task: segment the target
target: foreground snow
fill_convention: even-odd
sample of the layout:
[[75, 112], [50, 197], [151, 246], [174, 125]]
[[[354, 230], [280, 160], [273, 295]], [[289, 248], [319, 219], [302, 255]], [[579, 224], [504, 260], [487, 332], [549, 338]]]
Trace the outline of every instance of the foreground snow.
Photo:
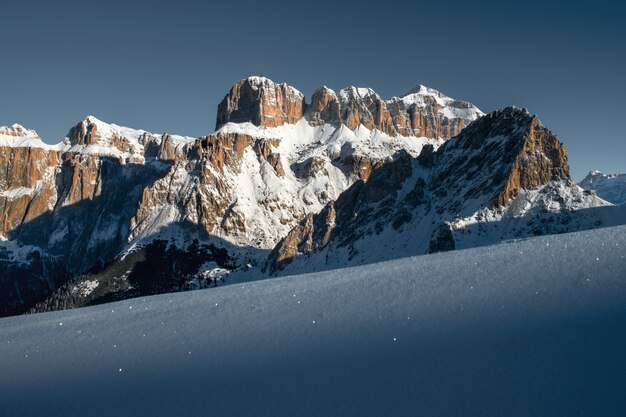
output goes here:
[[163, 295], [76, 310], [0, 319], [0, 416], [127, 415], [231, 415], [236, 416], [349, 415], [370, 416], [435, 415], [625, 415], [626, 365], [623, 354], [626, 349], [626, 225], [564, 235], [548, 236], [494, 246], [404, 259], [348, 269], [227, 286], [204, 291]]

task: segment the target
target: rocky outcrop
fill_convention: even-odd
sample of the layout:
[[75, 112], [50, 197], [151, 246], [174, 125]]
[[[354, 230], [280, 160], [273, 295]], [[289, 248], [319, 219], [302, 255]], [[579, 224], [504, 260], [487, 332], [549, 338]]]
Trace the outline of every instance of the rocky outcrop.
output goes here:
[[276, 127], [287, 123], [292, 124], [296, 123], [304, 116], [310, 125], [317, 126], [328, 124], [343, 124], [353, 131], [361, 125], [370, 130], [376, 129], [390, 136], [413, 136], [434, 139], [448, 139], [456, 135], [469, 123], [482, 115], [481, 111], [470, 103], [451, 99], [435, 90], [419, 85], [400, 98], [396, 97], [389, 100], [384, 100], [370, 88], [349, 87], [336, 92], [325, 86], [316, 90], [311, 98], [311, 104], [307, 106], [303, 95], [295, 89], [285, 84], [277, 84], [263, 77], [250, 77], [236, 83], [218, 107], [216, 129], [220, 128], [228, 122], [240, 123], [249, 122], [257, 126]]
[[281, 161], [280, 154], [274, 151], [279, 145], [279, 140], [276, 139], [272, 140], [258, 140], [255, 145], [255, 151], [258, 155], [260, 159], [268, 162], [275, 172], [278, 177], [283, 177], [285, 174]]
[[25, 222], [31, 221], [54, 207], [56, 202], [57, 192], [54, 181], [59, 163], [59, 155], [56, 148], [45, 145], [34, 131], [29, 131], [18, 125], [10, 127], [0, 128], [0, 235], [5, 235], [9, 231]]
[[523, 189], [536, 189], [552, 181], [571, 181], [565, 148], [551, 132], [543, 126], [537, 117], [530, 114], [527, 110], [509, 107], [491, 113], [473, 123], [452, 141], [445, 143], [437, 152], [430, 186], [432, 193], [440, 198], [436, 204], [439, 211], [471, 211], [479, 208], [475, 205], [468, 206], [467, 202], [480, 198], [481, 203], [490, 207], [504, 207]]
[[228, 122], [237, 123], [249, 122], [257, 126], [274, 127], [281, 126], [286, 123], [296, 123], [303, 117], [306, 105], [303, 94], [286, 84], [277, 84], [265, 77], [250, 77], [236, 83], [218, 106], [216, 130]]
[[[417, 159], [401, 152], [393, 161], [372, 170], [368, 180], [355, 183], [317, 215], [309, 215], [276, 246], [268, 260], [268, 268], [273, 274], [283, 269], [296, 258], [307, 259], [308, 254], [316, 257], [312, 264], [323, 265], [335, 261], [339, 265], [385, 258], [390, 252], [373, 249], [383, 244], [395, 247], [398, 252], [410, 246], [410, 254], [429, 253], [452, 250], [470, 242], [493, 242], [508, 236], [518, 236], [573, 230], [582, 227], [595, 227], [598, 219], [588, 220], [583, 213], [576, 221], [571, 218], [572, 207], [592, 207], [607, 204], [585, 193], [571, 182], [565, 149], [562, 143], [532, 115], [525, 110], [510, 107], [489, 114], [475, 121], [458, 135], [435, 151], [433, 146], [424, 146]], [[521, 230], [504, 222], [499, 228], [496, 221], [507, 215], [520, 216], [520, 211], [536, 211], [526, 221], [536, 227]], [[530, 191], [536, 194], [529, 203], [517, 201]], [[396, 237], [378, 242], [376, 236], [383, 234]], [[482, 224], [489, 219], [490, 233]], [[286, 273], [298, 271], [297, 266]], [[412, 230], [410, 236], [402, 230]]]
[[391, 136], [397, 135], [423, 137], [434, 139], [448, 139], [459, 134], [464, 127], [472, 121], [481, 116], [482, 112], [470, 103], [454, 100], [432, 89], [419, 85], [400, 98], [396, 97], [385, 101], [371, 89], [351, 87], [342, 90], [337, 94], [325, 86], [314, 93], [306, 116], [309, 123], [315, 125], [342, 123], [354, 131], [361, 124], [368, 129], [377, 129]]
[[[332, 240], [338, 241], [341, 246], [346, 246], [360, 238], [367, 229], [375, 230], [380, 228], [379, 219], [385, 219], [384, 214], [394, 206], [403, 183], [412, 173], [411, 157], [405, 152], [401, 152], [391, 161], [384, 163], [378, 168], [373, 170], [367, 181], [360, 180], [339, 196], [338, 200], [329, 202], [319, 214], [309, 214], [284, 238], [277, 244], [269, 257], [270, 270], [275, 271], [281, 269], [299, 254], [306, 254], [326, 247]], [[381, 205], [376, 209], [372, 208], [376, 205]]]
[[334, 91], [325, 86], [324, 87], [317, 89], [312, 96], [311, 103], [308, 107], [306, 116], [309, 123], [314, 126], [318, 126], [326, 123], [337, 124], [342, 122], [339, 99]]

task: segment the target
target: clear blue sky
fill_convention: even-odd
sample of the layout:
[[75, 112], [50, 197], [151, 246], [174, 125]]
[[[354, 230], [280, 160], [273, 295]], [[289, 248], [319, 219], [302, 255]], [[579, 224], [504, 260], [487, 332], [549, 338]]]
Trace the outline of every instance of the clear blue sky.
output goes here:
[[74, 124], [90, 113], [108, 122], [154, 131], [199, 136], [213, 131], [217, 105], [234, 81], [256, 73], [293, 85], [308, 96], [322, 84], [337, 89], [350, 85], [370, 86], [385, 98], [401, 94], [417, 83], [426, 84], [456, 98], [471, 101], [487, 112], [509, 105], [529, 108], [567, 145], [574, 178], [578, 180], [590, 169], [626, 173], [626, 136], [623, 129], [626, 112], [626, 6], [614, 1], [577, 2], [501, 1], [325, 1], [305, 2], [283, 1], [192, 2], [184, 0], [140, 2], [120, 1], [68, 1], [48, 2], [23, 0], [3, 3], [0, 22], [0, 125], [19, 123], [37, 130], [47, 142], [58, 142]]

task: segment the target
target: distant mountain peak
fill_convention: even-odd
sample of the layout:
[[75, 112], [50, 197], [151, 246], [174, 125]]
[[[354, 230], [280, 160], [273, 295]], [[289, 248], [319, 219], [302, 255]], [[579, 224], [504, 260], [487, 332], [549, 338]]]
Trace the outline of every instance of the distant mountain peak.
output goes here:
[[415, 94], [423, 95], [427, 95], [446, 96], [434, 88], [432, 88], [419, 83], [400, 97], [404, 97]]
[[595, 191], [598, 196], [616, 205], [622, 205], [626, 204], [626, 173], [610, 174], [605, 174], [597, 170], [593, 170], [578, 184], [583, 188]]

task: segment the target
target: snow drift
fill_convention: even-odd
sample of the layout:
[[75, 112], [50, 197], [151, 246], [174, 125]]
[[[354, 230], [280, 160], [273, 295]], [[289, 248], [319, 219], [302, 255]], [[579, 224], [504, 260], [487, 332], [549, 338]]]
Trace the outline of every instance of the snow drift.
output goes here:
[[0, 416], [129, 415], [220, 415], [291, 416], [358, 415], [362, 416], [455, 415], [474, 416], [497, 415], [625, 415], [626, 361], [622, 360], [626, 345], [626, 225], [563, 235], [547, 236], [493, 246], [403, 259], [347, 269], [220, 287], [206, 291], [161, 295], [75, 310], [0, 319]]

